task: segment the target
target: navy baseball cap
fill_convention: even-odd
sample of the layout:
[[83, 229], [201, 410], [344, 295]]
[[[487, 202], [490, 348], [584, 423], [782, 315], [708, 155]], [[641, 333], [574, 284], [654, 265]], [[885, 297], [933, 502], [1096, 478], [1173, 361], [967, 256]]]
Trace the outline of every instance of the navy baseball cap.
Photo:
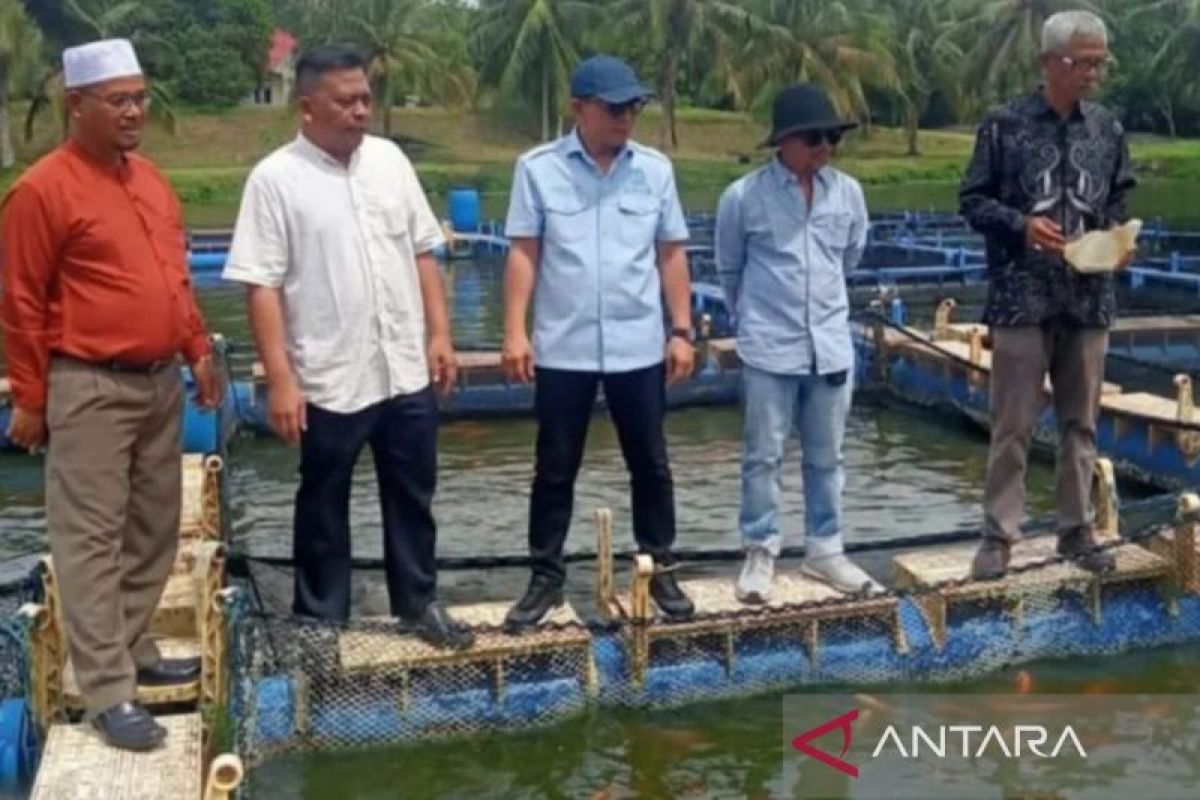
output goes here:
[[611, 104], [622, 104], [648, 97], [653, 93], [640, 83], [634, 70], [623, 60], [608, 55], [599, 55], [586, 59], [577, 66], [571, 76], [570, 87], [572, 97], [582, 99], [595, 98]]

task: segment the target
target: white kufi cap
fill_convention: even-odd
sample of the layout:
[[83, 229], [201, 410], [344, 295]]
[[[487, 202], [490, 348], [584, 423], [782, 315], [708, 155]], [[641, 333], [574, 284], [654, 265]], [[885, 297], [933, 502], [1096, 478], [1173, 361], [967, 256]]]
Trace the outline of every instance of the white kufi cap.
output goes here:
[[63, 67], [65, 87], [69, 89], [91, 85], [117, 78], [143, 75], [142, 71], [132, 44], [128, 39], [108, 39], [68, 48], [63, 51]]

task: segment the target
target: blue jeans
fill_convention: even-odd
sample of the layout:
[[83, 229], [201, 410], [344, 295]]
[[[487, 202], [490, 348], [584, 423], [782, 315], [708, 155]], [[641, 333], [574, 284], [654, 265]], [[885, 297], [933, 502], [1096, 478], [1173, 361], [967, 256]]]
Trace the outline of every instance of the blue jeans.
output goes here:
[[794, 426], [799, 435], [802, 452], [802, 472], [805, 507], [805, 532], [809, 542], [816, 538], [832, 545], [842, 526], [841, 496], [845, 481], [842, 448], [846, 419], [851, 405], [852, 374], [839, 386], [833, 385], [824, 375], [778, 375], [743, 364], [744, 428], [742, 470], [742, 503], [739, 522], [744, 546], [765, 548], [778, 556], [781, 540], [778, 522], [781, 493], [781, 468], [786, 443]]

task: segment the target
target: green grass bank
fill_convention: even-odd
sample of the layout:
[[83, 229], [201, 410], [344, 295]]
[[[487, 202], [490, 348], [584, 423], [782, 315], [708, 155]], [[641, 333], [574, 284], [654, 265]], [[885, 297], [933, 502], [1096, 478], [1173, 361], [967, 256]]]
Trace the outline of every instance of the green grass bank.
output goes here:
[[[167, 171], [185, 206], [189, 223], [195, 226], [228, 225], [233, 221], [245, 176], [258, 159], [293, 136], [296, 122], [290, 109], [240, 108], [221, 113], [189, 114], [180, 119], [174, 136], [152, 124], [143, 150]], [[491, 216], [502, 213], [516, 155], [538, 142], [506, 120], [485, 112], [425, 108], [392, 110], [392, 133], [410, 154], [428, 192], [439, 202], [449, 187], [464, 184], [477, 187], [484, 195], [485, 209]], [[838, 165], [890, 199], [900, 187], [915, 184], [942, 188], [934, 193], [942, 202], [916, 204], [943, 206], [948, 184], [958, 182], [974, 139], [970, 131], [922, 131], [920, 138], [921, 156], [907, 156], [904, 132], [878, 126], [869, 132], [858, 131], [846, 140], [839, 153]], [[746, 115], [706, 110], [682, 109], [679, 121], [679, 146], [672, 154], [681, 191], [689, 205], [710, 206], [723, 186], [758, 164], [767, 152], [759, 147], [766, 126]], [[1175, 140], [1135, 136], [1132, 149], [1140, 178], [1200, 182], [1200, 140]], [[18, 167], [0, 175], [2, 185], [10, 183], [22, 168], [54, 145], [60, 133], [55, 121], [43, 117], [30, 141], [18, 141]], [[655, 145], [659, 126], [658, 109], [651, 107], [639, 121], [638, 140]]]

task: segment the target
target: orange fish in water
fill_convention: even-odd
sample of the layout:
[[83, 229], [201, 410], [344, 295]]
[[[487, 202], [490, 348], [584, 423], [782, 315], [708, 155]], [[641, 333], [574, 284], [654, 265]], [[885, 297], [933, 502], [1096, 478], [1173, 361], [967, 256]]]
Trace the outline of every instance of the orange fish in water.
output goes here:
[[1107, 695], [1119, 693], [1119, 686], [1117, 682], [1113, 680], [1102, 680], [1100, 681], [1093, 681], [1086, 684], [1081, 688], [1079, 693], [1085, 695]]

